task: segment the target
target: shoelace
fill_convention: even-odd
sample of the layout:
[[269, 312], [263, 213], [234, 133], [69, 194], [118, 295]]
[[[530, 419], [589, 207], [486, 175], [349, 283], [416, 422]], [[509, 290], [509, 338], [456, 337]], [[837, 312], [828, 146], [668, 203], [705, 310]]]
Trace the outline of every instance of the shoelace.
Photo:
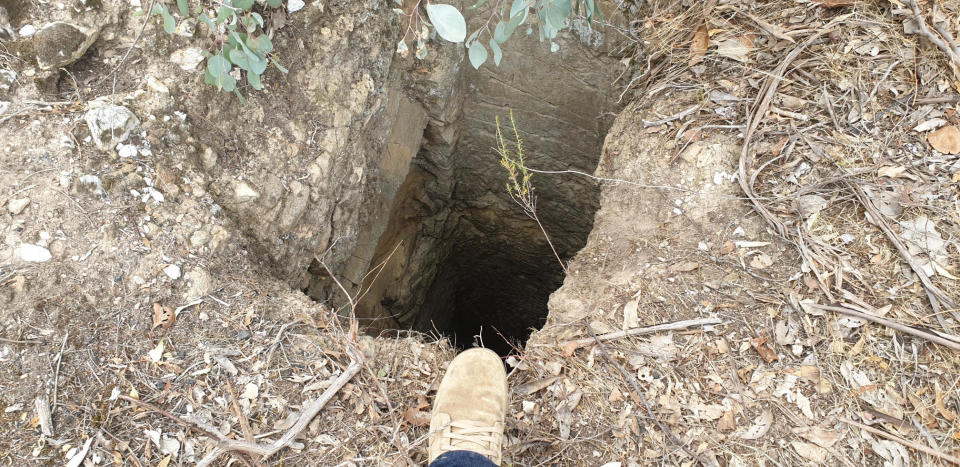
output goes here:
[[467, 420], [453, 421], [444, 426], [440, 448], [442, 453], [462, 449], [466, 449], [491, 458], [499, 456], [499, 439], [502, 434], [500, 428]]

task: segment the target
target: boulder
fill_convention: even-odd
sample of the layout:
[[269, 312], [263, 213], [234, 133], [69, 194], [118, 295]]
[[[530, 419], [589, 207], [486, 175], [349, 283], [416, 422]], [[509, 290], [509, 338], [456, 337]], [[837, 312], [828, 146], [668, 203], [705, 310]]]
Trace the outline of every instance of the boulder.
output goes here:
[[37, 65], [44, 70], [54, 70], [72, 64], [82, 57], [97, 38], [99, 30], [63, 22], [54, 22], [45, 26], [35, 34]]

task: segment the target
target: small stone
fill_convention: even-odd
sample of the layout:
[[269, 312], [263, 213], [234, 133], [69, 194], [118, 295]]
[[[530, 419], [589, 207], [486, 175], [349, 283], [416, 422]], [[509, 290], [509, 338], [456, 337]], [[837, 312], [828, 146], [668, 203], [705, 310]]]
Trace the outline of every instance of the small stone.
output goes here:
[[10, 41], [18, 39], [15, 33], [11, 24], [7, 10], [4, 7], [0, 6], [0, 42], [5, 41]]
[[105, 191], [103, 187], [102, 181], [99, 176], [87, 174], [79, 177], [78, 181], [80, 184], [80, 186], [88, 190], [92, 193], [96, 195], [106, 195]]
[[36, 34], [37, 28], [31, 24], [27, 24], [20, 28], [18, 32], [22, 38], [26, 38], [31, 37]]
[[178, 24], [175, 29], [174, 34], [179, 36], [189, 38], [193, 37], [196, 30], [197, 24], [197, 20], [193, 18], [187, 18]]
[[215, 287], [215, 283], [211, 274], [203, 268], [192, 268], [186, 275], [186, 279], [189, 283], [189, 288], [186, 295], [188, 301], [203, 297], [214, 291]]
[[102, 150], [113, 148], [120, 143], [126, 141], [132, 131], [139, 126], [140, 122], [132, 112], [124, 107], [116, 105], [106, 105], [104, 106], [90, 109], [84, 116], [92, 135], [95, 143]]
[[152, 76], [147, 79], [147, 86], [155, 92], [162, 94], [169, 94], [170, 92], [169, 88], [164, 84]]
[[172, 280], [178, 280], [181, 276], [181, 268], [174, 264], [170, 264], [163, 269], [163, 272]]
[[185, 71], [189, 71], [195, 69], [204, 59], [201, 48], [191, 47], [174, 51], [170, 57], [171, 62], [176, 64]]
[[36, 53], [38, 66], [43, 70], [53, 70], [70, 65], [80, 59], [97, 38], [99, 30], [93, 29], [64, 22], [54, 22], [45, 26], [36, 33]]
[[235, 200], [239, 203], [253, 201], [259, 197], [259, 193], [252, 188], [246, 181], [242, 181], [237, 184], [235, 191]]
[[252, 334], [249, 330], [245, 329], [241, 330], [236, 332], [233, 337], [237, 340], [240, 341], [246, 340], [252, 338]]
[[137, 148], [135, 145], [127, 144], [119, 144], [117, 148], [118, 155], [122, 158], [126, 158], [135, 157], [137, 154]]
[[12, 70], [7, 70], [3, 69], [5, 70], [0, 70], [0, 91], [4, 92], [8, 92], [16, 81], [17, 73]]
[[7, 207], [8, 211], [13, 215], [18, 215], [28, 206], [30, 202], [30, 198], [22, 198], [8, 201]]
[[23, 243], [20, 247], [20, 256], [23, 261], [30, 262], [46, 262], [52, 258], [50, 251], [46, 248], [38, 245]]
[[288, 0], [287, 7], [288, 13], [292, 13], [300, 10], [304, 8], [305, 4], [304, 0]]
[[0, 115], [3, 115], [9, 108], [11, 104], [11, 102], [5, 101], [0, 101]]
[[190, 238], [190, 244], [195, 248], [199, 248], [207, 244], [210, 240], [210, 236], [208, 232], [202, 229], [193, 233]]
[[205, 145], [200, 155], [200, 161], [204, 169], [209, 170], [213, 169], [216, 165], [218, 157], [217, 153], [211, 148]]

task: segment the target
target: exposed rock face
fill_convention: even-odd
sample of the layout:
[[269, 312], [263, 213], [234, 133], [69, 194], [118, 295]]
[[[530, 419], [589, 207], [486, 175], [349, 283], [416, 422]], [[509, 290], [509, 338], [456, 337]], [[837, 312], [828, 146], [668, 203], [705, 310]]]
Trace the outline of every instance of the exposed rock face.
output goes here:
[[[593, 171], [616, 95], [609, 88], [619, 68], [599, 50], [567, 36], [559, 53], [549, 53], [549, 46], [519, 36], [509, 44], [500, 69], [489, 65], [476, 72], [465, 60], [462, 46], [434, 41], [427, 61], [397, 61], [394, 52], [402, 28], [395, 16], [371, 13], [369, 5], [347, 2], [297, 11], [305, 24], [295, 37], [280, 33], [274, 40], [282, 57], [302, 56], [285, 78], [274, 81], [280, 92], [251, 93], [246, 106], [205, 89], [185, 103], [200, 147], [193, 160], [209, 177], [209, 189], [220, 205], [244, 226], [259, 254], [288, 282], [320, 300], [343, 300], [315, 258], [320, 258], [352, 295], [369, 288], [357, 312], [374, 329], [409, 327], [470, 334], [489, 319], [478, 316], [492, 310], [498, 330], [510, 336], [522, 336], [543, 321], [548, 294], [559, 286], [564, 274], [539, 228], [510, 198], [504, 188], [505, 175], [494, 151], [494, 116], [506, 118], [513, 107], [533, 169]], [[585, 176], [535, 175], [539, 216], [561, 256], [568, 259], [584, 244], [598, 203], [595, 183]], [[367, 273], [389, 258], [379, 275]], [[304, 48], [297, 37], [311, 37], [311, 45]]]
[[[431, 118], [424, 135], [423, 145], [395, 199], [390, 221], [371, 260], [348, 267], [347, 278], [357, 285], [367, 271], [386, 261], [384, 271], [363, 283], [372, 288], [358, 308], [358, 316], [375, 329], [412, 328], [424, 331], [436, 330], [458, 337], [460, 345], [469, 345], [469, 337], [482, 331], [487, 345], [506, 345], [490, 327], [512, 339], [521, 339], [545, 318], [547, 297], [562, 283], [563, 270], [552, 253], [542, 231], [509, 196], [505, 188], [506, 174], [495, 151], [495, 116], [505, 121], [513, 108], [531, 168], [542, 170], [574, 170], [591, 174], [600, 155], [600, 147], [609, 122], [600, 116], [616, 107], [609, 84], [616, 78], [613, 60], [572, 40], [565, 42], [562, 53], [554, 54], [534, 40], [514, 41], [500, 68], [485, 67], [477, 71], [464, 62], [448, 67], [438, 66], [434, 74], [416, 84], [426, 93], [420, 98]], [[562, 258], [569, 258], [584, 244], [598, 206], [598, 189], [591, 179], [581, 176], [539, 174], [533, 180], [539, 200], [536, 212]], [[353, 255], [365, 260], [364, 251]]]

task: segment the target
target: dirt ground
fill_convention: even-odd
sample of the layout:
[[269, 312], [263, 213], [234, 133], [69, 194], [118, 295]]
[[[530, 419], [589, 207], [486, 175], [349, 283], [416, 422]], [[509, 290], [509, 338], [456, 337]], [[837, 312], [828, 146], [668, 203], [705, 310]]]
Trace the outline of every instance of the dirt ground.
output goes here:
[[[960, 33], [960, 6], [949, 2], [819, 0], [812, 2], [657, 2], [620, 5], [628, 21], [608, 33], [622, 36], [620, 88], [624, 107], [608, 132], [595, 174], [535, 174], [533, 179], [579, 176], [600, 185], [601, 200], [587, 244], [568, 264], [564, 285], [551, 295], [546, 325], [508, 359], [511, 404], [507, 417], [505, 465], [934, 465], [960, 463], [959, 293], [960, 255], [960, 62], [951, 61]], [[295, 438], [263, 465], [424, 465], [431, 397], [454, 350], [447, 341], [403, 330], [373, 338], [352, 327], [341, 301], [315, 302], [302, 293], [309, 260], [328, 249], [346, 265], [350, 234], [362, 229], [368, 176], [388, 120], [378, 111], [400, 65], [381, 58], [395, 42], [378, 36], [398, 28], [388, 7], [308, 2], [305, 10], [274, 18], [278, 50], [292, 55], [291, 75], [266, 74], [268, 90], [248, 95], [250, 122], [219, 121], [241, 108], [233, 96], [204, 88], [200, 74], [185, 72], [169, 60], [187, 39], [166, 36], [153, 21], [137, 40], [143, 17], [128, 3], [77, 1], [67, 5], [0, 2], [17, 37], [0, 43], [0, 372], [0, 462], [4, 465], [170, 465], [258, 463], [259, 455], [218, 451], [231, 443], [273, 443], [295, 426], [301, 410], [330, 390], [331, 399]], [[60, 20], [95, 27], [100, 35], [79, 60], [47, 72], [37, 60], [43, 42], [23, 30]], [[127, 139], [101, 149], [88, 115], [119, 104], [137, 118]], [[609, 333], [688, 320], [687, 325], [624, 337]], [[139, 42], [114, 83], [112, 72], [133, 43]], [[925, 34], [912, 7], [924, 15]], [[927, 39], [943, 39], [945, 51]]]

